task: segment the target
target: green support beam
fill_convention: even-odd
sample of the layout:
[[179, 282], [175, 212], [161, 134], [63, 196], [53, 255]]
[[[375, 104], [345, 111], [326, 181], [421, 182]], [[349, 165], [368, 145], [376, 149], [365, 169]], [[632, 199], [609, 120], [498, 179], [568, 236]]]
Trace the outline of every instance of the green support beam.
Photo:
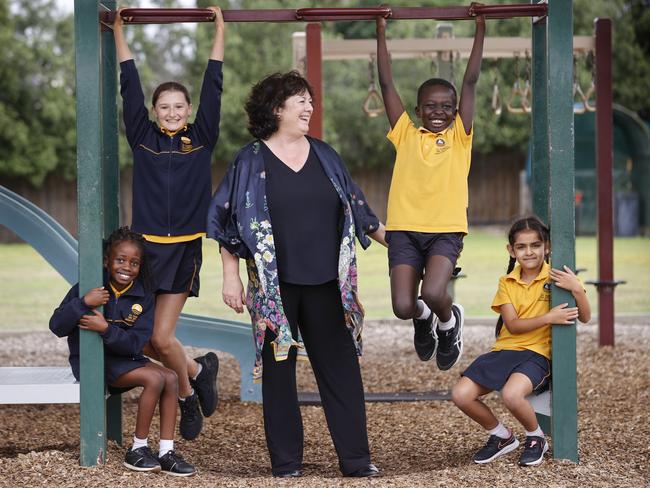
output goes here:
[[[547, 34], [546, 41], [549, 72], [547, 98], [548, 155], [549, 163], [549, 219], [551, 230], [552, 266], [561, 269], [565, 265], [575, 270], [575, 225], [574, 202], [575, 196], [574, 175], [573, 72], [573, 31], [572, 0], [553, 0], [548, 3]], [[552, 425], [553, 457], [578, 462], [577, 423], [576, 340], [576, 326], [552, 325]], [[553, 285], [551, 307], [567, 302], [570, 307], [575, 306], [575, 301], [571, 293]]]
[[[549, 182], [548, 133], [547, 129], [548, 111], [547, 103], [548, 99], [548, 63], [546, 49], [546, 33], [547, 25], [546, 18], [533, 22], [532, 31], [532, 121], [531, 170], [532, 208], [534, 213], [545, 222], [548, 222]], [[531, 0], [534, 4], [537, 0]]]
[[[102, 27], [101, 34], [101, 91], [102, 161], [104, 216], [104, 239], [119, 226], [119, 171], [118, 148], [118, 118], [116, 101], [117, 97], [116, 59], [114, 39], [112, 29]], [[122, 444], [122, 406], [121, 395], [112, 395], [107, 401], [107, 432], [108, 438]], [[105, 0], [99, 5], [103, 10], [110, 11], [116, 10], [117, 6], [116, 0]]]
[[[100, 117], [101, 105], [101, 62], [100, 29], [98, 19], [98, 2], [94, 0], [74, 0], [76, 74], [77, 165], [78, 173], [77, 179], [80, 295], [91, 289], [102, 285], [102, 236], [104, 229], [104, 221], [102, 171], [102, 130]], [[105, 417], [103, 346], [101, 339], [96, 332], [80, 331], [80, 425], [81, 447], [80, 462], [83, 467], [106, 463], [106, 432]]]

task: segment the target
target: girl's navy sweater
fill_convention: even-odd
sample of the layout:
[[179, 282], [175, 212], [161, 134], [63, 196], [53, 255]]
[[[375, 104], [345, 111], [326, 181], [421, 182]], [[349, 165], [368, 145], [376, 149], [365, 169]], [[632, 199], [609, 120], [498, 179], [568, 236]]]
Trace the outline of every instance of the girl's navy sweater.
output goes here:
[[126, 135], [134, 157], [132, 216], [132, 229], [143, 234], [162, 236], [173, 236], [188, 235], [205, 232], [207, 210], [211, 199], [211, 156], [218, 139], [223, 78], [221, 61], [209, 60], [204, 77], [200, 97], [200, 103], [193, 123], [171, 136], [164, 133], [158, 125], [150, 120], [138, 73], [133, 59], [120, 63], [121, 73], [120, 79]]

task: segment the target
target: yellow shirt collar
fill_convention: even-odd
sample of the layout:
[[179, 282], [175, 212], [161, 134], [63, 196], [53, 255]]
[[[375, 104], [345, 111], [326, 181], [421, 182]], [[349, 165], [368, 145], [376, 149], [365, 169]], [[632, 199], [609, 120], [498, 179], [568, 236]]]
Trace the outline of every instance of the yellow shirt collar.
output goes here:
[[159, 127], [161, 132], [166, 135], [172, 137], [177, 134], [181, 132], [186, 131], [188, 126], [184, 125], [183, 127], [175, 131], [170, 131], [167, 129], [161, 126]]
[[[547, 280], [549, 276], [550, 264], [546, 262], [544, 262], [541, 269], [539, 273], [533, 280], [531, 283], [536, 281], [543, 280]], [[507, 278], [514, 280], [520, 283], [525, 283], [521, 279], [521, 267], [518, 263], [513, 271], [507, 275]]]
[[125, 293], [132, 287], [134, 282], [133, 281], [126, 286], [123, 290], [119, 291], [114, 287], [112, 283], [110, 283], [111, 290], [112, 290], [116, 298], [118, 298]]

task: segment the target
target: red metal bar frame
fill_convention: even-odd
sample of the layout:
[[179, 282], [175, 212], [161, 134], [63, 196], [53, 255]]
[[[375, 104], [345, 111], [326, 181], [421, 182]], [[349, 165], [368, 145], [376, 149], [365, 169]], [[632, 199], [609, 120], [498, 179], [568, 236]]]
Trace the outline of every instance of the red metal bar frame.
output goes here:
[[[491, 19], [519, 17], [538, 17], [545, 16], [547, 12], [547, 4], [509, 4], [507, 5], [496, 5], [445, 7], [385, 7], [349, 8], [272, 9], [242, 10], [224, 10], [223, 14], [225, 22], [275, 22], [322, 21], [374, 20], [378, 15], [387, 16], [389, 11], [391, 19], [471, 20], [477, 15], [483, 15]], [[210, 22], [214, 20], [214, 14], [210, 9], [198, 8], [174, 9], [155, 9], [130, 8], [122, 10], [121, 15], [126, 23], [139, 24], [190, 22]], [[108, 25], [113, 23], [115, 12], [101, 12], [100, 20]]]
[[595, 23], [596, 51], [596, 145], [597, 165], [598, 267], [599, 279], [596, 283], [598, 294], [599, 346], [614, 345], [614, 293], [616, 285], [613, 274], [613, 199], [612, 195], [613, 141], [613, 132], [612, 57], [611, 19], [597, 19]]
[[309, 134], [315, 138], [322, 139], [323, 135], [323, 118], [322, 95], [323, 91], [322, 82], [322, 51], [321, 28], [320, 23], [308, 23], [306, 27], [306, 78], [310, 84], [314, 92], [312, 99], [313, 109], [312, 118], [311, 116]]

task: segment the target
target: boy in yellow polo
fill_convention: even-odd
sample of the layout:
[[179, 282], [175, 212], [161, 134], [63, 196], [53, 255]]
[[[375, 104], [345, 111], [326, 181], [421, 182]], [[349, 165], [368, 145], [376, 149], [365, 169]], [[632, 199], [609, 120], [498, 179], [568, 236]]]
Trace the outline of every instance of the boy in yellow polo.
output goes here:
[[420, 359], [426, 361], [435, 356], [438, 369], [448, 370], [458, 362], [462, 353], [462, 330], [465, 315], [461, 305], [453, 303], [446, 290], [463, 246], [463, 236], [467, 234], [468, 176], [470, 169], [475, 90], [480, 71], [485, 31], [485, 18], [477, 15], [474, 41], [464, 77], [459, 104], [454, 86], [446, 80], [436, 78], [425, 81], [418, 90], [415, 112], [422, 126], [417, 129], [410, 119], [394, 86], [385, 36], [386, 20], [377, 18], [377, 55], [379, 79], [386, 111], [391, 127], [388, 137], [395, 147], [397, 152], [388, 201], [388, 212], [386, 225], [393, 311], [398, 318], [405, 320], [412, 319], [414, 324], [414, 345]]

